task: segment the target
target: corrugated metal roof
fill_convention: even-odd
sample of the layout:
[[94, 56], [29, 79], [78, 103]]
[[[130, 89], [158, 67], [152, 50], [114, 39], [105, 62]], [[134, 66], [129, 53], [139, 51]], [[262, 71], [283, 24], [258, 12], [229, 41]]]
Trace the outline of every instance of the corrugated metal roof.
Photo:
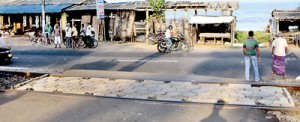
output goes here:
[[[129, 10], [142, 9], [149, 8], [150, 10], [151, 6], [146, 2], [142, 1], [136, 1], [134, 2], [127, 2], [111, 3], [105, 3], [105, 9], [108, 10]], [[88, 10], [96, 10], [96, 1], [94, 0], [86, 0], [86, 1], [79, 5], [74, 5], [69, 7], [64, 11], [71, 11]]]
[[300, 19], [300, 10], [274, 10], [272, 11], [272, 15], [273, 15], [275, 19]]
[[[0, 14], [27, 14], [38, 13], [42, 13], [42, 5], [40, 4], [34, 4], [30, 5], [0, 5]], [[73, 4], [46, 4], [45, 7], [45, 12], [48, 13], [60, 13], [62, 10], [63, 9]]]
[[[28, 4], [26, 5], [37, 4], [42, 4], [42, 0], [0, 0], [0, 5], [24, 5]], [[48, 4], [80, 4], [86, 0], [45, 0], [45, 3]]]
[[189, 23], [194, 24], [213, 24], [228, 23], [232, 23], [230, 22], [234, 21], [235, 17], [231, 16], [193, 16], [190, 21]]
[[[230, 9], [235, 10], [239, 8], [239, 2], [235, 1], [236, 2], [197, 2], [181, 1], [178, 1], [174, 2], [166, 2], [165, 7], [167, 9], [172, 9], [179, 8], [177, 9], [184, 8], [192, 8], [196, 9], [198, 8], [217, 9]], [[136, 1], [134, 2], [129, 2], [109, 3], [105, 3], [105, 10], [127, 10], [146, 9], [151, 9], [151, 7], [148, 2], [144, 1]], [[86, 0], [86, 1], [79, 5], [74, 5], [64, 10], [66, 11], [70, 11], [87, 10], [96, 10], [96, 1], [94, 0]]]

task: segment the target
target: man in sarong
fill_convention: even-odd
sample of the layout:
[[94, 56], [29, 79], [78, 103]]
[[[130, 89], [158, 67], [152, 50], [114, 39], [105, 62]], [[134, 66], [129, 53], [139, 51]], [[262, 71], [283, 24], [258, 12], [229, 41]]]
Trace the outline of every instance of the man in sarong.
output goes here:
[[274, 40], [272, 44], [272, 50], [273, 66], [273, 76], [280, 75], [284, 76], [283, 77], [283, 79], [285, 79], [287, 78], [286, 73], [286, 64], [285, 60], [287, 51], [287, 47], [288, 47], [286, 39], [283, 38], [283, 34], [281, 33], [279, 33], [275, 36], [278, 38]]

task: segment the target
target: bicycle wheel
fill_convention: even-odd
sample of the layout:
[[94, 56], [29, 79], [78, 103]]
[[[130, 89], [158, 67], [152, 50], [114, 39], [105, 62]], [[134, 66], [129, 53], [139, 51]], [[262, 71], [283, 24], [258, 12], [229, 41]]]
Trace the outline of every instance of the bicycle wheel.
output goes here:
[[47, 38], [43, 37], [40, 37], [40, 45], [45, 46], [47, 43]]
[[98, 40], [94, 39], [94, 42], [92, 48], [96, 48], [98, 45]]
[[82, 47], [84, 46], [84, 42], [83, 42], [82, 38], [78, 38], [77, 45], [76, 43], [77, 48]]

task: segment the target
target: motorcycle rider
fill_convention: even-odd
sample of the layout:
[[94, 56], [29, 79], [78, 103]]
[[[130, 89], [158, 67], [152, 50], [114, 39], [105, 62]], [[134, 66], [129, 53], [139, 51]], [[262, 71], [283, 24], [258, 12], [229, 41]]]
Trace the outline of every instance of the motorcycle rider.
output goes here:
[[169, 44], [169, 46], [167, 50], [167, 52], [171, 52], [171, 47], [173, 46], [172, 37], [174, 37], [175, 33], [173, 31], [173, 27], [174, 26], [170, 25], [169, 26], [166, 32], [165, 31], [166, 38]]

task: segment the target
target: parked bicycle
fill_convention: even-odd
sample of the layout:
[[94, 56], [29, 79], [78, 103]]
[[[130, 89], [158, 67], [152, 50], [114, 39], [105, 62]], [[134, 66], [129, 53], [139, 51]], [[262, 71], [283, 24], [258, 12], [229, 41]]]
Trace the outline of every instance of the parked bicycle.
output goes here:
[[[77, 43], [75, 44], [77, 48], [81, 48], [86, 47], [84, 40], [85, 42], [85, 38], [83, 36], [79, 36], [75, 42]], [[97, 41], [94, 36], [90, 37], [92, 38], [92, 41], [91, 48], [96, 48], [97, 47], [99, 42], [98, 43], [98, 39]], [[64, 38], [63, 42], [66, 47], [66, 41]]]
[[54, 44], [54, 36], [50, 35], [52, 34], [48, 35], [48, 39], [46, 35], [47, 34], [41, 34], [39, 31], [38, 34], [35, 34], [29, 35], [29, 39], [32, 44], [33, 45], [37, 44], [41, 46], [52, 45]]

